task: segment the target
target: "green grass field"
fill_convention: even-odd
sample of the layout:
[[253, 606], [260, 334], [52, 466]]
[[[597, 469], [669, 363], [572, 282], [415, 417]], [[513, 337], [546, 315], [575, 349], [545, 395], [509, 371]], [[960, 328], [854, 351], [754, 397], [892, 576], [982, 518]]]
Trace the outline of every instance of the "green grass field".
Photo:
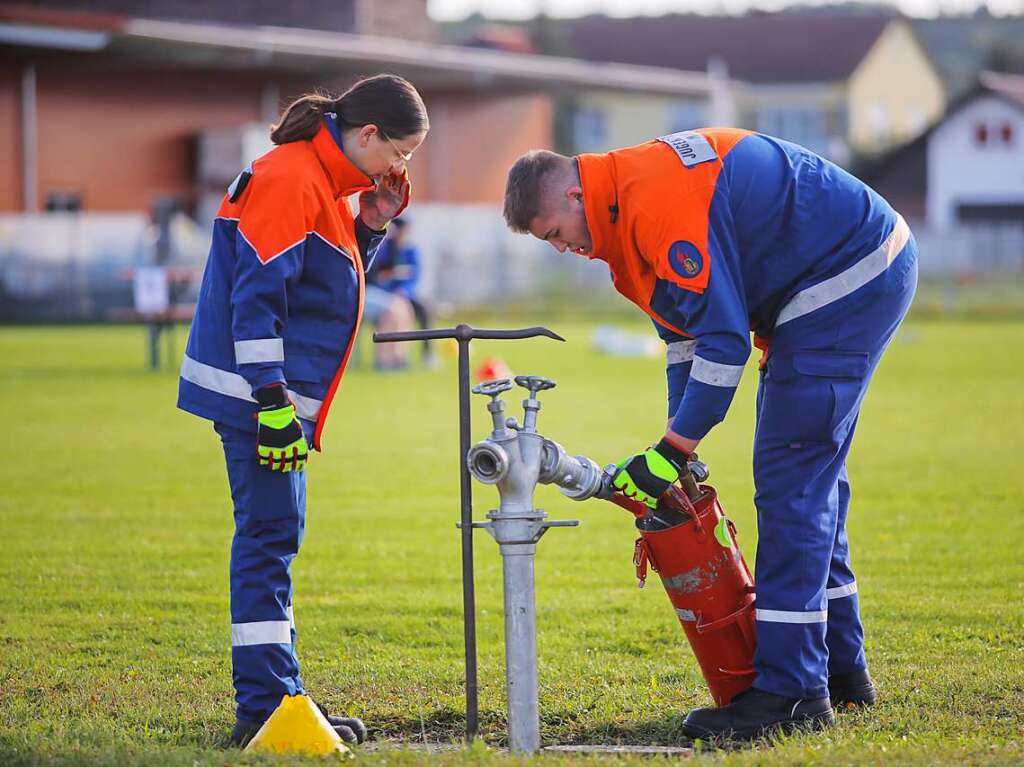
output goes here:
[[[229, 667], [228, 560], [231, 520], [222, 451], [210, 424], [175, 410], [176, 375], [144, 371], [141, 328], [0, 328], [0, 377], [6, 456], [0, 467], [0, 764], [168, 764], [297, 763], [296, 759], [255, 759], [222, 749], [234, 715]], [[908, 323], [879, 369], [864, 410], [850, 463], [854, 496], [849, 525], [873, 672], [881, 689], [881, 703], [870, 711], [845, 715], [833, 730], [733, 752], [703, 753], [694, 758], [716, 764], [1024, 764], [1024, 388], [1023, 323]], [[458, 519], [457, 434], [454, 363], [439, 370], [380, 376], [363, 368], [348, 375], [326, 431], [326, 452], [311, 460], [307, 538], [296, 566], [295, 607], [306, 686], [333, 709], [360, 712], [384, 746], [359, 758], [368, 765], [428, 761], [424, 747], [457, 742], [464, 725]], [[551, 531], [540, 544], [537, 565], [542, 727], [544, 742], [676, 744], [683, 714], [710, 701], [666, 597], [656, 582], [638, 592], [630, 563], [635, 535], [627, 514], [600, 500], [577, 505], [545, 487], [537, 499], [553, 518], [580, 518], [581, 528]], [[498, 352], [518, 372], [553, 376], [560, 386], [542, 398], [541, 432], [603, 463], [648, 445], [664, 428], [662, 362], [601, 357], [589, 351], [590, 325], [560, 321], [553, 324], [570, 342], [479, 343], [476, 357]], [[492, 539], [480, 532], [476, 540], [482, 731], [487, 747], [430, 754], [431, 764], [519, 763], [500, 752], [504, 715], [500, 558]], [[750, 367], [727, 422], [716, 429], [702, 451], [752, 564], [756, 541], [750, 473], [754, 375]], [[477, 517], [495, 504], [494, 490], [475, 486]], [[485, 434], [484, 402], [475, 399], [475, 435]]]

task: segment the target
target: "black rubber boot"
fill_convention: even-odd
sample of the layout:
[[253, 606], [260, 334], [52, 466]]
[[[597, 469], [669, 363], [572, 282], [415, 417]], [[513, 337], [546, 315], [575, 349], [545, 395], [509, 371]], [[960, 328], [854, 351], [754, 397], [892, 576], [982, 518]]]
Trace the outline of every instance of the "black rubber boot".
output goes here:
[[263, 722], [244, 720], [236, 720], [230, 739], [230, 745], [233, 747], [244, 748], [255, 735], [263, 724]]
[[752, 688], [737, 695], [729, 705], [723, 707], [695, 709], [688, 714], [683, 724], [683, 731], [688, 737], [710, 740], [741, 741], [753, 740], [776, 731], [788, 732], [798, 728], [820, 729], [835, 723], [828, 698], [812, 699], [791, 699]]
[[854, 709], [873, 705], [876, 701], [876, 691], [867, 669], [841, 674], [830, 675], [828, 679], [828, 685], [831, 704], [837, 711]]

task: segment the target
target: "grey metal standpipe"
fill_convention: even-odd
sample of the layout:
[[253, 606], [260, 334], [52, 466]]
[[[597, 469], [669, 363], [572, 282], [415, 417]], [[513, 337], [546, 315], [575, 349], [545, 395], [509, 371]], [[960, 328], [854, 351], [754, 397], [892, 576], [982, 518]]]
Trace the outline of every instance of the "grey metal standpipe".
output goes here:
[[536, 752], [540, 746], [538, 697], [534, 561], [537, 542], [549, 528], [579, 525], [577, 520], [548, 520], [545, 512], [533, 506], [533, 495], [538, 483], [556, 483], [567, 493], [596, 493], [601, 485], [601, 471], [594, 462], [583, 458], [569, 457], [559, 445], [539, 434], [536, 428], [540, 405], [537, 392], [555, 387], [554, 381], [536, 376], [517, 376], [514, 381], [530, 393], [523, 402], [524, 416], [522, 426], [512, 417], [506, 418], [501, 394], [513, 388], [509, 379], [488, 381], [475, 386], [472, 392], [492, 398], [487, 407], [493, 423], [492, 434], [468, 450], [467, 463], [470, 473], [480, 482], [497, 486], [500, 498], [499, 509], [488, 512], [488, 522], [474, 522], [473, 526], [487, 529], [498, 544], [503, 560], [503, 572], [509, 749], [516, 752]]
[[455, 339], [458, 343], [458, 389], [460, 432], [459, 465], [460, 469], [461, 531], [461, 544], [465, 661], [466, 708], [466, 740], [471, 743], [478, 733], [478, 699], [474, 577], [473, 573], [472, 508], [471, 484], [467, 461], [470, 440], [471, 424], [469, 401], [469, 346], [472, 339], [509, 340], [544, 337], [559, 341], [566, 340], [544, 326], [512, 330], [478, 329], [465, 324], [460, 324], [453, 328], [431, 329], [373, 334], [374, 343], [399, 342], [444, 339]]

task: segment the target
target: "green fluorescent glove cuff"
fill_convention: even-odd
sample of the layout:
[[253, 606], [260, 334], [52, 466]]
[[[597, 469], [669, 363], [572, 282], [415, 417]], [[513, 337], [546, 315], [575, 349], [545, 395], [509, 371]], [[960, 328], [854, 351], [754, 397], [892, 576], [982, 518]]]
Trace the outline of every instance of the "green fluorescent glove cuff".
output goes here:
[[258, 412], [258, 420], [259, 424], [270, 428], [279, 429], [285, 428], [295, 420], [295, 414], [294, 407], [290, 404], [283, 407], [272, 410]]
[[644, 453], [648, 469], [653, 475], [669, 483], [675, 482], [679, 476], [679, 470], [657, 450], [653, 448]]

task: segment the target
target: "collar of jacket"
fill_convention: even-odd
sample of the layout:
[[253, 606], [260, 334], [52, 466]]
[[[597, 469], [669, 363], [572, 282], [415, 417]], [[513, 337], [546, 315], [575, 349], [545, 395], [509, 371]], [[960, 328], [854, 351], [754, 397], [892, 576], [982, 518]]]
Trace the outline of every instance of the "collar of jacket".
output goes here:
[[331, 182], [335, 198], [346, 196], [360, 192], [373, 190], [376, 186], [373, 180], [354, 165], [343, 152], [341, 136], [334, 120], [325, 116], [317, 133], [312, 140], [312, 145]]
[[619, 237], [621, 230], [617, 227], [620, 223], [619, 201], [614, 160], [609, 154], [581, 154], [577, 158], [583, 196], [584, 209], [591, 241], [591, 252], [587, 257], [605, 261], [612, 267], [613, 273], [617, 273], [616, 267], [622, 257]]

